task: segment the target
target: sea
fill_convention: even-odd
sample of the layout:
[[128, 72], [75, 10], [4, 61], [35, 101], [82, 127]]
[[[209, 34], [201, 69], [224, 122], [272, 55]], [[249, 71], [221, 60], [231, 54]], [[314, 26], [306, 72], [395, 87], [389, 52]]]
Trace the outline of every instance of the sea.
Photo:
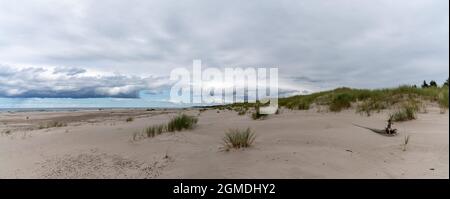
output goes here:
[[0, 97], [0, 112], [9, 111], [9, 112], [24, 111], [60, 111], [88, 109], [95, 109], [132, 108], [182, 108], [191, 107], [193, 104], [182, 104], [170, 102], [168, 91], [162, 93], [150, 94], [141, 92], [137, 98], [115, 98], [111, 97], [101, 98], [12, 98]]

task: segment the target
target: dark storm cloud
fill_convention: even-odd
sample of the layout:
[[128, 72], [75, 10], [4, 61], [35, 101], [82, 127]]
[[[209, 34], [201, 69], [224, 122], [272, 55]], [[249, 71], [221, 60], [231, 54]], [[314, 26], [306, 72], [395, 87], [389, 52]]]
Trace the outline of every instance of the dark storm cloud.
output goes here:
[[[442, 81], [448, 77], [449, 53], [449, 1], [433, 0], [385, 0], [369, 1], [347, 0], [327, 1], [323, 0], [285, 0], [277, 1], [259, 0], [241, 1], [171, 0], [145, 1], [141, 0], [57, 1], [48, 0], [36, 1], [0, 1], [0, 63], [12, 66], [62, 66], [65, 74], [74, 78], [91, 70], [141, 76], [158, 75], [167, 76], [174, 67], [190, 67], [193, 59], [202, 59], [205, 66], [218, 67], [278, 67], [286, 90], [318, 90], [342, 86], [375, 88], [420, 82], [424, 79]], [[9, 72], [2, 68], [0, 75]], [[80, 71], [70, 66], [80, 66]]]
[[166, 89], [171, 82], [167, 81], [167, 78], [157, 77], [150, 77], [126, 76], [118, 74], [112, 75], [83, 75], [86, 70], [77, 68], [56, 68], [52, 69], [38, 68], [34, 67], [30, 68], [15, 69], [7, 66], [1, 66], [6, 72], [0, 73], [0, 97], [51, 97], [74, 98], [116, 97], [129, 98], [137, 98], [139, 91], [149, 89], [155, 90]]

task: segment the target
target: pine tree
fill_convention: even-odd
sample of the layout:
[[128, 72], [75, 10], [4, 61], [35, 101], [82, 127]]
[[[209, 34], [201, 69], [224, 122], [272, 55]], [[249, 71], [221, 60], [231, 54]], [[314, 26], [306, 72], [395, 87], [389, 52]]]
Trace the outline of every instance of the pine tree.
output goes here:
[[422, 86], [420, 87], [424, 88], [428, 88], [429, 87], [428, 83], [424, 80]]
[[431, 80], [430, 83], [429, 87], [437, 87], [437, 83], [433, 80]]

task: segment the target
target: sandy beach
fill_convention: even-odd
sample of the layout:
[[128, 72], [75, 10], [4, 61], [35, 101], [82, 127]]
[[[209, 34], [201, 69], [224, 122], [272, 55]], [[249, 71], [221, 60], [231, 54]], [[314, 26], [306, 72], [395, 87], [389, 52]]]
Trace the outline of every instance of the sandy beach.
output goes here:
[[[394, 123], [400, 134], [393, 137], [382, 136], [366, 129], [355, 126], [354, 124], [375, 128], [384, 128], [388, 111], [375, 114], [369, 117], [355, 113], [352, 109], [338, 113], [322, 112], [315, 110], [297, 110], [281, 109], [280, 114], [270, 116], [263, 120], [254, 120], [248, 115], [238, 115], [235, 111], [210, 109], [203, 111], [196, 109], [160, 110], [98, 110], [47, 112], [0, 112], [0, 167], [0, 178], [309, 178], [449, 178], [449, 113], [440, 113], [439, 108], [430, 106], [425, 113], [418, 113], [418, 120]], [[166, 133], [151, 138], [133, 139], [133, 134], [150, 125], [164, 123], [181, 112], [198, 117], [198, 123], [195, 129], [172, 133]], [[249, 148], [224, 151], [222, 140], [226, 131], [231, 128], [246, 128], [250, 127], [256, 136], [253, 146]], [[40, 128], [39, 124], [51, 121], [65, 122], [62, 127]], [[410, 139], [405, 151], [402, 144], [409, 134]], [[131, 116], [133, 121], [126, 121]]]

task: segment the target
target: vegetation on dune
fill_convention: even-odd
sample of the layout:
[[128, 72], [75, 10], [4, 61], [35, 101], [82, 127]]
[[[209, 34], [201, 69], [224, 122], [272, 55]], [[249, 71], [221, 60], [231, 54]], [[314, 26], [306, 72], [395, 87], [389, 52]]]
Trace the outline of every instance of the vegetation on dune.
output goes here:
[[308, 95], [301, 95], [284, 98], [279, 99], [279, 105], [290, 109], [305, 110], [309, 109], [313, 104], [318, 105], [324, 105], [328, 106], [329, 110], [335, 112], [350, 108], [354, 103], [358, 113], [366, 113], [368, 116], [372, 112], [394, 107], [407, 102], [415, 101], [415, 103], [419, 104], [424, 101], [437, 102], [441, 108], [449, 109], [448, 108], [449, 99], [448, 101], [449, 93], [448, 86], [439, 87], [435, 86], [422, 88], [418, 88], [413, 86], [401, 86], [397, 88], [387, 89], [377, 89], [373, 90], [367, 89], [362, 89], [340, 88], [334, 90], [315, 93]]
[[341, 93], [332, 97], [332, 99], [329, 105], [329, 110], [334, 112], [338, 112], [344, 109], [351, 107], [351, 104], [354, 99], [353, 96], [348, 93]]
[[12, 131], [10, 130], [3, 130], [5, 131], [1, 131], [2, 136], [3, 134], [8, 135], [10, 135]]
[[392, 114], [391, 115], [392, 120], [397, 122], [413, 120], [416, 119], [416, 113], [418, 112], [419, 108], [417, 104], [418, 103], [413, 103], [409, 102], [402, 105], [399, 110], [398, 110]]
[[238, 113], [238, 115], [245, 115], [247, 112], [247, 110], [243, 109], [244, 110], [239, 110]]
[[179, 131], [187, 129], [193, 129], [195, 126], [198, 120], [196, 117], [183, 114], [182, 114], [173, 118], [166, 124], [158, 124], [147, 127], [142, 130], [142, 132], [137, 132], [133, 133], [132, 138], [133, 141], [139, 140], [141, 138], [151, 138], [166, 132], [170, 132]]
[[[306, 95], [299, 95], [283, 98], [279, 98], [278, 102], [280, 107], [296, 110], [307, 110], [315, 106], [323, 107], [327, 107], [329, 111], [337, 112], [354, 107], [357, 113], [363, 113], [369, 116], [374, 112], [378, 112], [387, 109], [402, 107], [406, 104], [414, 104], [415, 107], [423, 107], [423, 102], [429, 102], [436, 103], [441, 107], [441, 112], [445, 112], [449, 107], [449, 94], [448, 79], [441, 87], [433, 80], [428, 83], [424, 81], [421, 87], [415, 85], [409, 86], [400, 86], [396, 88], [376, 89], [356, 89], [343, 87], [328, 91], [319, 92]], [[259, 107], [263, 105], [258, 102], [254, 103], [242, 102], [244, 103], [237, 103], [224, 105], [212, 106], [211, 108], [222, 110], [226, 109], [236, 111], [239, 115], [243, 115], [251, 108], [256, 109], [252, 116], [253, 119], [260, 119], [267, 116], [259, 113]], [[411, 110], [406, 108], [400, 108], [400, 112], [404, 112], [400, 118], [408, 114], [408, 118], [412, 118]], [[415, 108], [414, 113], [420, 110]]]
[[44, 123], [40, 124], [38, 128], [41, 129], [49, 128], [58, 127], [63, 127], [67, 126], [67, 123], [58, 121], [50, 121], [52, 122]]
[[402, 145], [402, 150], [405, 151], [407, 150], [408, 142], [409, 144], [410, 137], [408, 134], [406, 137], [405, 135]]
[[252, 133], [250, 128], [248, 128], [244, 130], [240, 129], [231, 129], [226, 133], [224, 138], [223, 139], [224, 145], [227, 150], [231, 149], [232, 148], [238, 148], [236, 149], [242, 148], [246, 148], [251, 146], [255, 138], [255, 134], [253, 132]]
[[155, 125], [148, 127], [144, 129], [144, 134], [145, 132], [146, 137], [154, 137], [154, 136], [162, 134], [166, 129], [165, 125], [161, 124], [159, 125]]
[[181, 115], [180, 115], [171, 119], [167, 125], [167, 131], [171, 132], [184, 130], [185, 129], [192, 129], [196, 124], [198, 121], [199, 120], [195, 117], [183, 114]]
[[256, 112], [252, 113], [252, 117], [254, 120], [263, 119], [268, 116], [266, 115], [268, 114], [261, 114], [260, 111], [260, 104], [258, 103], [256, 103], [255, 107], [255, 111]]
[[131, 122], [135, 119], [132, 117], [128, 117], [126, 120], [126, 122]]
[[438, 102], [441, 108], [446, 109], [448, 109], [449, 105], [449, 91], [447, 86], [447, 89], [443, 89], [438, 95]]

